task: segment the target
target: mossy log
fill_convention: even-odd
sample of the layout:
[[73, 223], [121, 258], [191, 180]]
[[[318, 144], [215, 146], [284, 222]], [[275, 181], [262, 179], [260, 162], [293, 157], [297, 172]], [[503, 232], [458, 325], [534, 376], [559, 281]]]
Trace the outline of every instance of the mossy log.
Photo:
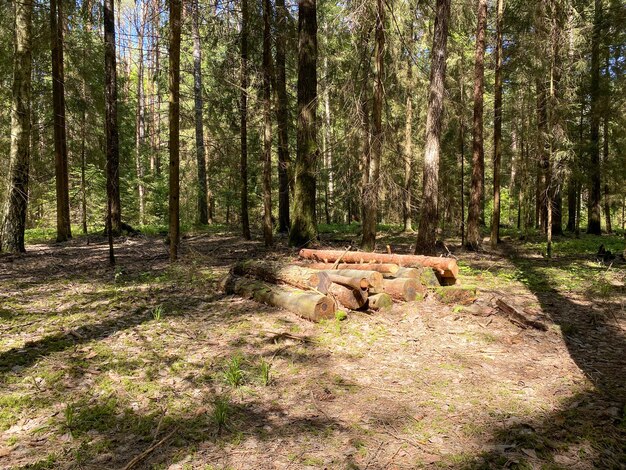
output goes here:
[[272, 306], [283, 308], [311, 321], [316, 321], [333, 318], [337, 307], [336, 302], [328, 296], [313, 292], [309, 292], [286, 287], [273, 285], [257, 280], [229, 275], [223, 283], [224, 291], [230, 294], [235, 294]]
[[477, 298], [477, 288], [474, 286], [441, 286], [430, 289], [439, 301], [446, 304], [467, 305], [472, 304]]
[[339, 304], [348, 309], [356, 310], [364, 306], [368, 298], [368, 294], [367, 290], [356, 289], [332, 282], [327, 291], [327, 295], [335, 299]]
[[356, 270], [363, 270], [376, 271], [385, 274], [395, 274], [400, 268], [397, 264], [387, 263], [366, 263], [362, 264], [356, 263], [341, 263], [336, 266], [332, 263], [317, 262], [315, 263], [297, 264], [300, 266], [312, 269], [325, 270], [345, 269]]
[[391, 307], [393, 303], [392, 297], [388, 294], [384, 293], [377, 293], [379, 294], [370, 295], [368, 298], [368, 308], [372, 310], [378, 310]]
[[396, 264], [400, 266], [413, 267], [422, 266], [431, 267], [441, 273], [442, 277], [456, 279], [458, 276], [458, 268], [456, 260], [449, 258], [424, 256], [418, 255], [407, 255], [361, 252], [346, 252], [338, 250], [324, 250], [302, 249], [299, 254], [301, 258], [325, 262], [326, 263], [335, 261], [340, 258], [342, 262], [349, 263], [369, 263], [371, 262]]
[[394, 274], [385, 277], [394, 278], [407, 278], [416, 279], [421, 284], [425, 286], [431, 287], [440, 286], [439, 280], [433, 269], [428, 267], [416, 267], [412, 268], [408, 267], [400, 267], [398, 271]]
[[427, 291], [426, 287], [420, 284], [416, 279], [406, 278], [398, 278], [394, 279], [383, 279], [383, 287], [381, 290], [377, 290], [378, 293], [383, 292], [390, 295], [394, 299], [405, 301], [423, 300]]

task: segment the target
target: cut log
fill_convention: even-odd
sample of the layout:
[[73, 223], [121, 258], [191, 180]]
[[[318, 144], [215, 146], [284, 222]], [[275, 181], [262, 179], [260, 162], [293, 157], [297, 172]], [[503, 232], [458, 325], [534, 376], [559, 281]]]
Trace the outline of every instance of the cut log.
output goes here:
[[311, 269], [324, 270], [339, 269], [362, 270], [367, 270], [376, 271], [385, 274], [395, 274], [400, 269], [397, 264], [385, 263], [367, 263], [363, 264], [353, 263], [340, 263], [335, 267], [334, 263], [327, 263], [319, 262], [317, 263], [298, 263], [299, 266]]
[[[281, 282], [287, 284], [303, 289], [311, 287], [310, 278], [314, 275], [318, 274], [319, 271], [298, 266], [287, 265], [276, 262], [253, 260], [248, 260], [236, 263], [233, 267], [233, 274], [241, 276], [245, 275], [255, 277], [273, 284]], [[318, 278], [313, 287], [317, 287], [317, 283], [325, 280]], [[331, 283], [326, 278], [326, 286]]]
[[416, 279], [404, 278], [399, 278], [395, 279], [383, 279], [383, 287], [382, 291], [376, 290], [376, 292], [383, 292], [390, 295], [394, 299], [405, 301], [423, 300], [426, 293], [426, 288], [419, 283]]
[[406, 255], [360, 252], [344, 252], [337, 250], [324, 250], [302, 249], [299, 254], [302, 258], [325, 262], [325, 263], [334, 261], [340, 257], [344, 262], [351, 263], [366, 263], [370, 262], [385, 263], [391, 263], [409, 267], [424, 266], [433, 268], [440, 272], [443, 277], [456, 279], [458, 276], [458, 267], [455, 259], [448, 258], [423, 256], [419, 255]]
[[308, 287], [313, 288], [321, 293], [326, 294], [332, 282], [326, 272], [315, 272], [309, 276], [308, 283]]
[[393, 305], [393, 301], [390, 295], [385, 293], [380, 293], [378, 294], [370, 295], [368, 298], [368, 308], [372, 310], [378, 310], [391, 307]]
[[311, 321], [316, 321], [333, 318], [337, 307], [336, 302], [331, 298], [322, 294], [273, 285], [261, 281], [229, 275], [223, 283], [224, 292], [231, 294], [235, 294], [272, 306], [283, 308]]
[[510, 321], [518, 326], [524, 329], [530, 327], [544, 331], [548, 331], [548, 327], [541, 321], [536, 318], [530, 318], [526, 315], [520, 312], [515, 308], [509, 305], [499, 298], [496, 302], [498, 309], [505, 313]]
[[327, 275], [347, 277], [348, 278], [352, 278], [360, 282], [363, 278], [367, 281], [368, 287], [370, 287], [378, 289], [382, 288], [383, 277], [381, 273], [375, 271], [361, 270], [343, 269], [339, 270], [330, 270], [316, 271], [322, 273], [326, 273]]
[[441, 286], [430, 289], [437, 299], [441, 302], [450, 305], [471, 305], [477, 298], [477, 288], [474, 286]]
[[396, 278], [411, 278], [416, 280], [423, 285], [430, 287], [439, 286], [440, 283], [433, 269], [428, 267], [418, 267], [414, 268], [404, 267], [400, 267], [398, 271], [391, 277]]
[[367, 290], [363, 291], [359, 289], [355, 289], [336, 283], [331, 283], [329, 288], [327, 294], [335, 299], [340, 304], [347, 309], [356, 310], [364, 306], [368, 298], [367, 295]]
[[345, 286], [357, 290], [363, 290], [367, 291], [370, 284], [367, 278], [363, 277], [359, 278], [355, 277], [351, 277], [337, 274], [333, 271], [324, 271], [320, 273], [327, 276], [331, 282]]

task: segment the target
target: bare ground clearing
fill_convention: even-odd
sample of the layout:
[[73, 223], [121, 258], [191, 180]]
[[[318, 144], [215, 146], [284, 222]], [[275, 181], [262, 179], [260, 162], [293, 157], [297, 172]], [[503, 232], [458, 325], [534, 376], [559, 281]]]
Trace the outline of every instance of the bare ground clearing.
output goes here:
[[[259, 242], [246, 242], [234, 235], [199, 235], [184, 240], [182, 261], [170, 266], [162, 239], [138, 237], [119, 242], [117, 269], [108, 268], [106, 245], [80, 238], [65, 245], [35, 244], [24, 257], [0, 258], [0, 468], [122, 468], [147, 449], [152, 449], [133, 468], [291, 469], [310, 468], [399, 469], [432, 466], [447, 468], [626, 468], [626, 323], [624, 269], [600, 267], [583, 256], [547, 261], [511, 241], [498, 253], [474, 255], [461, 252], [463, 282], [479, 285], [480, 299], [473, 313], [459, 306], [445, 306], [429, 297], [425, 302], [400, 305], [383, 314], [350, 313], [348, 320], [312, 324], [291, 314], [216, 292], [217, 282], [235, 260], [253, 257], [277, 258], [296, 254], [286, 249], [267, 252]], [[520, 330], [492, 308], [495, 298], [545, 316], [549, 331]], [[411, 241], [393, 238], [395, 247]]]

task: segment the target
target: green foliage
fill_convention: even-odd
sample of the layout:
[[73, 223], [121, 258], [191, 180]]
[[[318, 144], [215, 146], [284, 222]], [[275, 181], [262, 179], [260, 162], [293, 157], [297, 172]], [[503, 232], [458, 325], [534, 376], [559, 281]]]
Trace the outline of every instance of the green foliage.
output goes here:
[[154, 307], [152, 311], [152, 318], [158, 322], [161, 321], [164, 312], [164, 308], [162, 304], [160, 304], [155, 307]]
[[268, 386], [272, 383], [271, 370], [271, 364], [263, 359], [260, 363], [259, 368], [261, 384], [264, 386]]
[[213, 405], [211, 417], [213, 423], [217, 426], [218, 432], [229, 428], [229, 422], [231, 417], [232, 411], [232, 406], [230, 401], [227, 396], [216, 396], [213, 401]]
[[223, 376], [226, 382], [233, 387], [239, 387], [244, 383], [245, 373], [242, 368], [243, 357], [241, 355], [237, 354], [227, 361], [225, 368], [223, 372]]

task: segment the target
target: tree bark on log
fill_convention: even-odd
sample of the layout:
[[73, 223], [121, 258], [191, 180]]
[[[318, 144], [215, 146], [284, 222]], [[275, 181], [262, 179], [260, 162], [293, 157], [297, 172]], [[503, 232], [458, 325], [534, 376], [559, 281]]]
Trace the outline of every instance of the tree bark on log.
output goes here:
[[393, 305], [393, 301], [390, 295], [385, 293], [378, 293], [380, 294], [371, 295], [368, 299], [368, 308], [372, 310], [378, 310], [391, 307]]
[[330, 285], [329, 279], [324, 283], [319, 280], [313, 280], [312, 277], [320, 274], [318, 271], [297, 266], [286, 265], [264, 261], [249, 260], [234, 264], [233, 273], [240, 276], [247, 275], [259, 278], [270, 283], [275, 283], [282, 282], [303, 289], [307, 289], [311, 287], [315, 287], [319, 289], [318, 285]]
[[425, 267], [409, 268], [405, 267], [401, 267], [397, 272], [389, 277], [392, 278], [406, 278], [415, 279], [424, 286], [431, 287], [439, 286], [440, 284], [438, 279], [435, 273], [432, 268]]
[[359, 291], [363, 290], [367, 291], [370, 283], [366, 277], [357, 278], [359, 277], [353, 277], [337, 274], [331, 271], [324, 272], [330, 280], [331, 282], [345, 286]]
[[318, 321], [324, 319], [329, 319], [334, 316], [336, 309], [336, 302], [329, 297], [321, 294], [282, 287], [274, 286], [260, 281], [230, 276], [224, 281], [224, 292], [231, 294], [235, 294], [272, 306], [283, 308], [311, 321]]
[[329, 285], [327, 293], [330, 297], [334, 298], [337, 302], [347, 309], [356, 310], [364, 306], [368, 299], [367, 292], [360, 289], [354, 289], [334, 282]]
[[439, 271], [443, 277], [456, 279], [458, 276], [458, 267], [455, 259], [448, 258], [432, 257], [417, 255], [407, 255], [359, 252], [345, 252], [338, 250], [324, 250], [302, 249], [299, 254], [302, 258], [326, 262], [332, 262], [342, 256], [341, 260], [350, 263], [365, 263], [369, 262], [388, 263], [398, 264], [399, 266], [414, 267], [425, 266], [433, 268]]
[[383, 279], [383, 286], [381, 291], [375, 291], [378, 293], [383, 292], [390, 295], [394, 299], [405, 301], [423, 300], [425, 296], [427, 289], [419, 283], [416, 279], [404, 278], [399, 278], [395, 279]]
[[376, 271], [362, 270], [343, 269], [341, 270], [331, 270], [317, 271], [319, 272], [323, 272], [337, 276], [352, 278], [360, 282], [361, 279], [366, 279], [368, 286], [374, 288], [378, 289], [382, 288], [383, 278], [382, 274]]
[[363, 264], [347, 263], [340, 263], [336, 267], [334, 263], [328, 263], [320, 262], [318, 263], [314, 263], [300, 264], [301, 266], [312, 269], [323, 270], [345, 269], [356, 270], [366, 270], [375, 271], [386, 274], [396, 274], [400, 268], [397, 264], [387, 263], [367, 263]]

